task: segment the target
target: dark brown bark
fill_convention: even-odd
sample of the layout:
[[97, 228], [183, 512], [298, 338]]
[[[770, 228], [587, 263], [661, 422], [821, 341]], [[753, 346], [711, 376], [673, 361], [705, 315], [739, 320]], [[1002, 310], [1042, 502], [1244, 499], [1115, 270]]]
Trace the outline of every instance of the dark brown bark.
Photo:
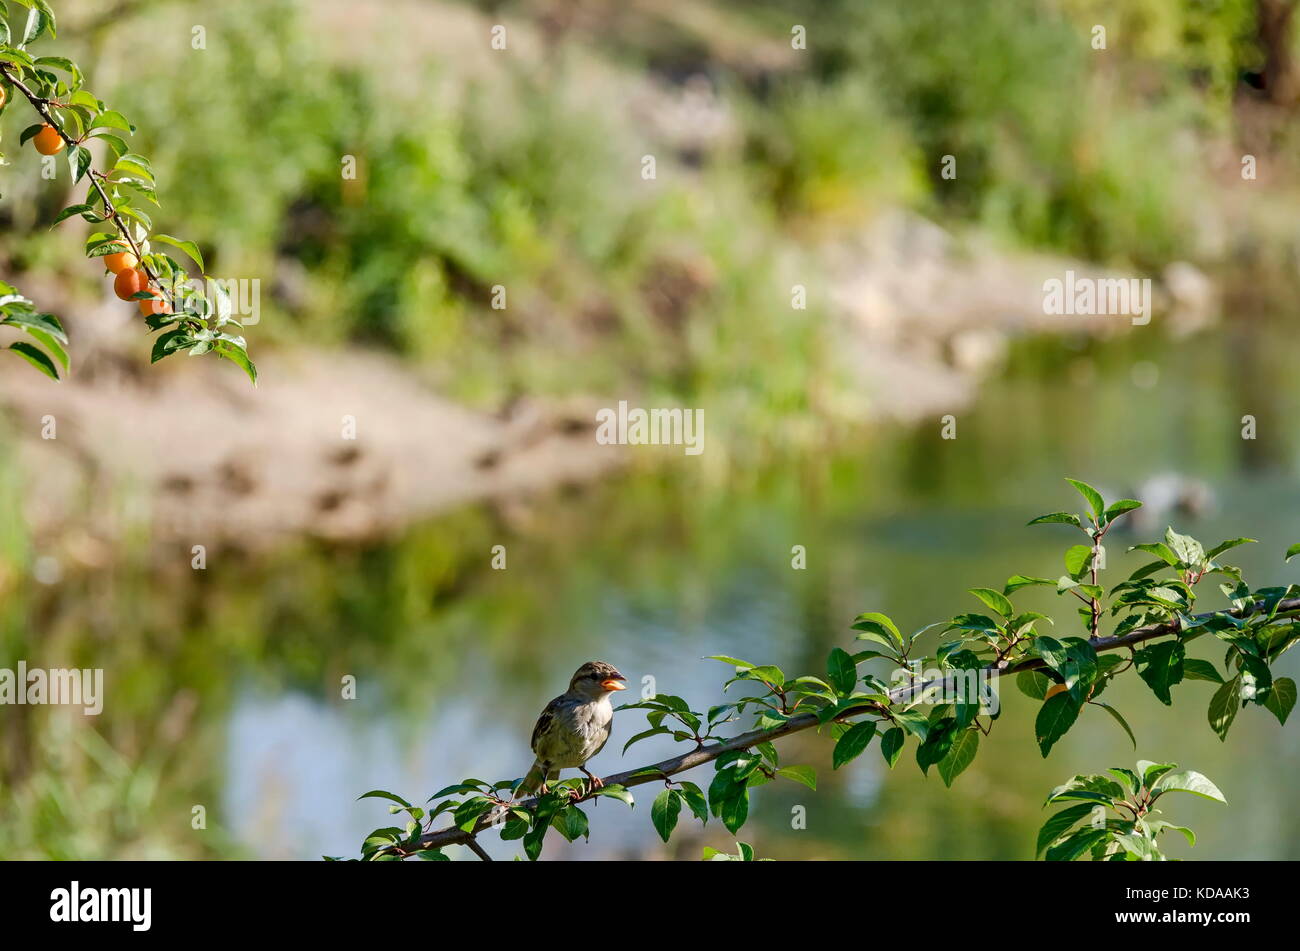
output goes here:
[[1300, 99], [1300, 80], [1292, 50], [1292, 25], [1298, 0], [1257, 0], [1257, 26], [1259, 42], [1265, 54], [1264, 90], [1270, 102], [1280, 106], [1293, 107]]

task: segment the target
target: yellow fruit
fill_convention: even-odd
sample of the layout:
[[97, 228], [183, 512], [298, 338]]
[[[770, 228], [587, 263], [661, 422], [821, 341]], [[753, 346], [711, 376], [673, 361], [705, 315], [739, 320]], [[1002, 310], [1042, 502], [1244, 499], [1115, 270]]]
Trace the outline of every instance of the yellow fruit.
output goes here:
[[148, 277], [142, 270], [132, 268], [124, 270], [117, 274], [114, 283], [114, 290], [117, 296], [124, 300], [132, 300], [135, 294], [144, 291], [148, 286]]
[[155, 297], [152, 299], [140, 299], [138, 302], [140, 311], [143, 316], [160, 315], [164, 315], [172, 313], [171, 307], [166, 301], [162, 299], [161, 295], [154, 291]]
[[134, 253], [125, 250], [104, 256], [104, 263], [108, 270], [116, 274], [128, 269], [134, 269], [139, 262]]
[[53, 155], [62, 151], [67, 146], [59, 133], [53, 126], [46, 124], [33, 138], [34, 147], [43, 155]]

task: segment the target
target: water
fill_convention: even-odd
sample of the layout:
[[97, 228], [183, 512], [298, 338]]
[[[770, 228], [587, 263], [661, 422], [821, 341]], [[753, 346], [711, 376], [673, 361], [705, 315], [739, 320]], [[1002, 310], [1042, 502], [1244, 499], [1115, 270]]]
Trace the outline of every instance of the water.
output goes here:
[[[304, 858], [356, 854], [364, 833], [388, 821], [383, 803], [354, 798], [372, 787], [393, 790], [416, 802], [465, 775], [491, 779], [523, 775], [534, 717], [582, 661], [602, 658], [620, 667], [637, 693], [646, 677], [701, 709], [719, 701], [729, 669], [703, 656], [723, 652], [797, 673], [821, 673], [831, 646], [852, 647], [850, 621], [861, 610], [884, 610], [906, 631], [978, 606], [965, 588], [1000, 585], [1011, 573], [1056, 576], [1073, 531], [1060, 526], [1023, 527], [1037, 513], [1080, 506], [1063, 476], [1083, 477], [1119, 498], [1149, 474], [1174, 470], [1214, 486], [1215, 510], [1175, 524], [1209, 543], [1244, 534], [1261, 540], [1236, 559], [1254, 584], [1296, 581], [1300, 567], [1282, 565], [1281, 551], [1300, 538], [1295, 417], [1300, 391], [1282, 360], [1285, 323], [1260, 320], [1173, 344], [1149, 334], [1103, 345], [1057, 338], [1020, 346], [1007, 372], [984, 388], [978, 406], [957, 413], [957, 439], [941, 440], [938, 425], [875, 432], [813, 459], [788, 459], [713, 485], [675, 455], [672, 467], [533, 502], [525, 530], [487, 506], [416, 527], [393, 544], [362, 551], [307, 546], [257, 564], [219, 558], [202, 577], [124, 564], [24, 606], [47, 621], [36, 654], [98, 658], [119, 701], [101, 720], [118, 771], [71, 762], [56, 769], [70, 817], [85, 803], [113, 814], [120, 788], [157, 780], [98, 847], [106, 853]], [[1045, 761], [1032, 739], [1034, 704], [1006, 683], [1004, 716], [952, 790], [918, 772], [910, 747], [891, 773], [873, 746], [849, 768], [830, 770], [830, 740], [805, 733], [780, 742], [783, 762], [816, 766], [818, 791], [782, 780], [755, 790], [751, 823], [740, 834], [763, 856], [786, 858], [1030, 858], [1046, 792], [1071, 775], [1153, 758], [1201, 770], [1221, 785], [1230, 804], [1170, 796], [1168, 819], [1198, 830], [1198, 846], [1167, 842], [1170, 855], [1198, 858], [1300, 858], [1300, 749], [1294, 724], [1284, 730], [1261, 708], [1245, 709], [1223, 745], [1204, 720], [1212, 685], [1191, 681], [1175, 688], [1175, 707], [1163, 707], [1134, 675], [1107, 691], [1138, 732], [1138, 751], [1102, 710], [1090, 710]], [[610, 799], [591, 809], [591, 842], [548, 839], [548, 857], [698, 856], [703, 845], [735, 849], [716, 820], [703, 831], [685, 817], [667, 848], [650, 827], [648, 785], [633, 811]], [[655, 761], [679, 749], [657, 737], [619, 755], [625, 741], [645, 726], [641, 711], [624, 711], [594, 769], [607, 774]], [[1076, 633], [1073, 605], [1045, 592], [1021, 592], [1016, 605], [1053, 615], [1059, 634]], [[1142, 562], [1122, 548], [1163, 533], [1163, 520], [1146, 536], [1119, 539], [1109, 546], [1111, 582]], [[34, 721], [22, 729], [38, 760], [49, 730]], [[1241, 417], [1250, 412], [1259, 424], [1257, 440], [1240, 439]], [[29, 795], [18, 802], [21, 823], [45, 807]], [[507, 570], [488, 567], [496, 543], [507, 546]], [[1191, 653], [1222, 662], [1222, 652], [1198, 640]], [[488, 835], [484, 844], [498, 858], [518, 852]], [[339, 699], [344, 677], [355, 677], [357, 700]], [[806, 570], [790, 566], [794, 545], [807, 548]], [[192, 829], [193, 806], [206, 809], [207, 829]], [[791, 828], [796, 806], [806, 809], [806, 829]], [[707, 786], [708, 767], [687, 778]]]

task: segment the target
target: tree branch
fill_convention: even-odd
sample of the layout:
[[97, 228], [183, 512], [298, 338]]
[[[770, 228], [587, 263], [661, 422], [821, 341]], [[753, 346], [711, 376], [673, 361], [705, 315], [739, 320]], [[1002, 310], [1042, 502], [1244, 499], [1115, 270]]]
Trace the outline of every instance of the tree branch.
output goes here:
[[[106, 217], [112, 222], [135, 256], [139, 267], [143, 269], [150, 281], [164, 297], [172, 310], [176, 310], [174, 299], [157, 275], [144, 259], [144, 255], [127, 224], [122, 219], [103, 184], [107, 177], [91, 167], [86, 173], [104, 205]], [[80, 147], [80, 142], [69, 137], [49, 110], [49, 100], [39, 96], [12, 72], [8, 65], [0, 63], [0, 74], [27, 99], [41, 118], [55, 130], [69, 148]], [[191, 323], [178, 314], [178, 319], [187, 324]]]
[[[630, 787], [661, 780], [715, 760], [727, 752], [748, 748], [817, 726], [820, 718], [814, 713], [806, 713], [792, 718], [780, 726], [763, 730], [755, 730], [669, 758], [655, 764], [603, 777], [603, 784]], [[1132, 646], [1180, 630], [1177, 622], [1167, 622], [1138, 628], [1123, 635], [1095, 639], [1090, 642], [1097, 652]], [[426, 833], [421, 839], [420, 848], [426, 849], [458, 844], [468, 845], [478, 853], [479, 849], [473, 837], [493, 824], [490, 817], [495, 810], [490, 810], [469, 833], [455, 826]], [[1013, 664], [1004, 661], [983, 668], [984, 672], [995, 677], [1043, 667], [1044, 663], [1039, 657]], [[1193, 616], [1197, 620], [1226, 615], [1239, 618], [1249, 616], [1263, 607], [1263, 602], [1257, 602], [1246, 609], [1210, 612]], [[1300, 613], [1300, 597], [1279, 601], [1276, 617], [1280, 619]], [[842, 720], [881, 709], [878, 703], [865, 701], [860, 708], [848, 708], [835, 719]], [[889, 692], [892, 700], [902, 700], [926, 688], [928, 684], [910, 684]], [[539, 799], [533, 798], [516, 804], [518, 808], [531, 809], [536, 807]], [[580, 802], [590, 798], [589, 794], [575, 801]]]

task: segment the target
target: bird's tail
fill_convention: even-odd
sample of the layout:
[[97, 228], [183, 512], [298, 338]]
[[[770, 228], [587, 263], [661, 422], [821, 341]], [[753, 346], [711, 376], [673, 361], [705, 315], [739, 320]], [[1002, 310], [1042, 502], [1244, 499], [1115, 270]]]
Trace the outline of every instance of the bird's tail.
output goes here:
[[527, 774], [520, 783], [516, 790], [516, 799], [536, 793], [541, 787], [545, 781], [552, 781], [558, 779], [559, 770], [553, 770], [546, 772], [543, 765], [540, 761], [535, 761]]

